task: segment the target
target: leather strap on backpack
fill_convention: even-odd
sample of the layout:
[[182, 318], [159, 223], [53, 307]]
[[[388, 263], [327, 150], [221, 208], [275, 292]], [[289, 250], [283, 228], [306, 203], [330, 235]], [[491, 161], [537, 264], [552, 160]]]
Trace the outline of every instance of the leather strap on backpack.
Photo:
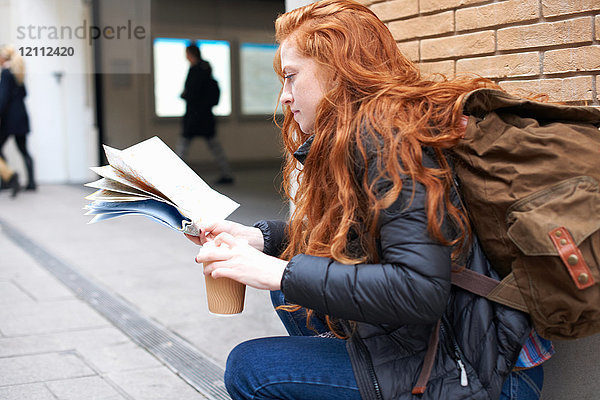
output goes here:
[[549, 232], [549, 236], [557, 250], [562, 261], [569, 273], [574, 283], [579, 290], [582, 290], [594, 285], [595, 281], [588, 265], [587, 265], [581, 252], [568, 231], [565, 227], [559, 227]]
[[439, 333], [440, 329], [441, 319], [439, 319], [433, 329], [431, 333], [426, 354], [423, 363], [422, 368], [416, 383], [412, 390], [412, 394], [422, 394], [425, 392], [427, 383], [429, 380], [434, 363], [438, 347], [439, 339]]
[[493, 301], [527, 313], [528, 311], [527, 307], [515, 280], [513, 272], [506, 276], [501, 282], [484, 275], [468, 269], [453, 270], [451, 274], [451, 283], [463, 289]]
[[[513, 273], [509, 274], [500, 282], [479, 273], [466, 269], [452, 271], [451, 278], [452, 284], [473, 293], [487, 298], [491, 300], [525, 312], [529, 312], [520, 291], [515, 281]], [[585, 261], [581, 252], [573, 240], [567, 229], [563, 227], [559, 227], [548, 233], [559, 254], [573, 282], [580, 291], [594, 285], [595, 281], [589, 268]]]

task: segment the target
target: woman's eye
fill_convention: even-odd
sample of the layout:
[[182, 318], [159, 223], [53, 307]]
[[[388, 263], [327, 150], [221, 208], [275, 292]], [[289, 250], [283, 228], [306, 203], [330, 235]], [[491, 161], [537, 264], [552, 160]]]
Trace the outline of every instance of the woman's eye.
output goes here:
[[286, 74], [288, 75], [284, 75], [284, 78], [285, 80], [290, 79], [295, 75], [293, 74]]

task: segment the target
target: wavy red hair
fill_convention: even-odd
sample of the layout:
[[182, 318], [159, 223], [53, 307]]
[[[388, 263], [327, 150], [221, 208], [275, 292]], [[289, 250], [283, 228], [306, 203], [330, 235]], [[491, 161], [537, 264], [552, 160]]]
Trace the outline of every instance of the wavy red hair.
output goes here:
[[[314, 60], [332, 77], [334, 83], [318, 107], [314, 130], [314, 141], [303, 167], [299, 168], [293, 154], [310, 135], [301, 131], [288, 106], [284, 106], [284, 118], [281, 128], [287, 158], [284, 170], [284, 188], [296, 207], [289, 224], [289, 243], [282, 256], [288, 259], [300, 253], [329, 257], [344, 263], [375, 262], [376, 221], [380, 212], [391, 204], [399, 195], [403, 177], [408, 176], [424, 185], [427, 191], [428, 230], [433, 237], [447, 245], [461, 244], [469, 235], [468, 217], [450, 202], [451, 172], [442, 152], [456, 144], [463, 134], [461, 104], [463, 96], [470, 91], [482, 87], [498, 87], [491, 81], [479, 78], [424, 79], [416, 66], [401, 54], [391, 33], [372, 11], [357, 2], [343, 0], [323, 0], [281, 15], [275, 22], [277, 42], [292, 41], [299, 53]], [[356, 163], [367, 165], [367, 150], [364, 143], [373, 144], [378, 155], [376, 175], [394, 183], [384, 197], [378, 194], [366, 175], [356, 178], [354, 167]], [[441, 169], [423, 167], [422, 145], [435, 149]], [[442, 233], [442, 223], [447, 212], [460, 232], [459, 238], [446, 238]], [[349, 251], [349, 233], [358, 233], [359, 246]], [[279, 50], [274, 60], [274, 69], [283, 81]], [[294, 195], [289, 190], [294, 182], [298, 187]]]
[[[284, 253], [285, 259], [301, 252], [331, 258], [348, 263], [372, 261], [376, 223], [379, 212], [396, 199], [402, 187], [402, 177], [408, 175], [428, 188], [427, 208], [430, 234], [443, 243], [450, 244], [456, 242], [443, 237], [441, 230], [444, 215], [447, 211], [462, 232], [460, 240], [465, 238], [468, 227], [466, 216], [449, 202], [450, 171], [440, 150], [454, 146], [462, 136], [461, 105], [463, 96], [475, 88], [497, 86], [489, 80], [468, 78], [427, 80], [422, 78], [418, 68], [401, 54], [390, 32], [371, 10], [356, 2], [344, 0], [323, 0], [281, 15], [276, 21], [276, 38], [279, 44], [291, 39], [300, 53], [315, 60], [332, 75], [335, 83], [318, 107], [314, 132], [315, 138], [304, 166], [301, 170], [292, 155], [310, 135], [301, 131], [288, 107], [284, 107], [284, 120], [281, 129], [287, 156], [284, 175], [284, 186], [296, 207], [290, 222], [290, 241]], [[355, 180], [353, 155], [357, 148], [363, 159], [359, 162], [367, 166], [367, 152], [364, 142], [379, 145], [378, 177], [393, 181], [392, 189], [383, 197], [377, 195], [365, 175], [360, 183]], [[422, 145], [435, 148], [441, 167], [437, 169], [425, 168], [422, 164]], [[363, 239], [362, 254], [348, 254], [348, 233], [355, 229]], [[279, 50], [274, 60], [275, 71], [283, 79]], [[293, 196], [289, 190], [294, 180], [297, 184], [297, 191]], [[372, 135], [372, 140], [365, 140], [365, 135]]]

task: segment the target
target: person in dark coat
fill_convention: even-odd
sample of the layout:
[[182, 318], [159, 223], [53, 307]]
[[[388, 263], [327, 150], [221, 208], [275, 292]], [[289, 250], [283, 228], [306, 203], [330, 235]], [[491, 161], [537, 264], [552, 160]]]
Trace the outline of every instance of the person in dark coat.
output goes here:
[[212, 109], [219, 95], [218, 86], [211, 86], [212, 76], [212, 69], [209, 63], [202, 59], [200, 51], [197, 45], [193, 44], [186, 47], [186, 58], [191, 63], [181, 96], [186, 102], [186, 109], [183, 119], [183, 127], [176, 151], [181, 158], [185, 159], [191, 142], [194, 137], [200, 137], [205, 140], [216, 162], [221, 174], [220, 178], [215, 183], [220, 184], [230, 184], [234, 182], [232, 170], [226, 157], [222, 146], [216, 135], [216, 121]]
[[24, 82], [24, 64], [22, 59], [14, 49], [8, 45], [0, 49], [0, 65], [2, 68], [0, 78], [0, 157], [4, 158], [2, 151], [4, 145], [10, 136], [14, 136], [17, 147], [24, 160], [27, 173], [27, 184], [24, 190], [35, 190], [37, 186], [35, 181], [33, 160], [27, 149], [27, 136], [30, 131], [29, 119], [24, 100], [27, 94]]
[[289, 221], [259, 221], [253, 228], [229, 221], [198, 223], [201, 233], [187, 238], [202, 246], [195, 261], [204, 264], [204, 273], [215, 278], [227, 277], [258, 289], [270, 290], [272, 301], [290, 336], [254, 339], [240, 344], [229, 354], [225, 374], [226, 388], [233, 399], [498, 399], [532, 329], [528, 315], [451, 286], [451, 268], [468, 268], [498, 279], [469, 227], [468, 217], [459, 205], [457, 193], [453, 189], [451, 162], [444, 153], [463, 136], [461, 98], [475, 88], [498, 85], [483, 79], [428, 80], [421, 78], [418, 68], [401, 54], [389, 30], [367, 7], [349, 0], [323, 0], [279, 16], [276, 22], [276, 38], [280, 45], [273, 64], [283, 83], [280, 99], [285, 116], [281, 129], [286, 152], [284, 186], [295, 207]]

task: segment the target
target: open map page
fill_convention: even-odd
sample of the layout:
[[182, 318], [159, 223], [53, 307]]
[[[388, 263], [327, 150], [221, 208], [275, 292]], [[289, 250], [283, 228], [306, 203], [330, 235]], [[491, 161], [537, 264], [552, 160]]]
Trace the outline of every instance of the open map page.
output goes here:
[[174, 229], [191, 234], [197, 234], [198, 230], [191, 222], [225, 219], [240, 205], [214, 190], [208, 185], [158, 137], [153, 137], [124, 150], [119, 150], [103, 145], [109, 165], [90, 168], [103, 178], [85, 185], [99, 190], [85, 198], [92, 202], [84, 208], [88, 210], [86, 215], [94, 215], [90, 223], [130, 214], [139, 214], [147, 216]]

